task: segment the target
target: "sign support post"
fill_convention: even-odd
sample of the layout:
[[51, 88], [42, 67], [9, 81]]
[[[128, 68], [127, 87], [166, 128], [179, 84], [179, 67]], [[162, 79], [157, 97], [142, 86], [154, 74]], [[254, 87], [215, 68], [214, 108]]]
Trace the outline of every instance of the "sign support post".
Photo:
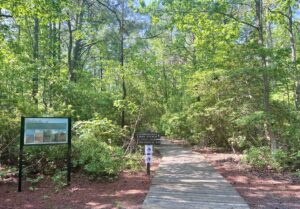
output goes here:
[[136, 136], [138, 143], [138, 144], [143, 145], [145, 145], [145, 163], [147, 167], [147, 175], [150, 176], [150, 167], [152, 162], [153, 146], [154, 145], [159, 145], [161, 144], [160, 138], [160, 134], [158, 133], [154, 133], [148, 132], [150, 133], [137, 133]]
[[67, 144], [68, 148], [67, 153], [67, 185], [70, 185], [71, 177], [71, 166], [72, 168], [71, 159], [71, 125], [71, 118], [55, 117], [30, 117], [32, 118], [22, 116], [21, 119], [20, 144], [19, 161], [18, 186], [18, 192], [22, 191], [23, 164], [24, 145], [25, 146], [48, 145], [52, 145]]
[[18, 192], [21, 192], [22, 190], [22, 173], [23, 161], [22, 163], [23, 159], [23, 151], [24, 139], [23, 141], [24, 137], [24, 118], [22, 115], [21, 120], [21, 125], [20, 140], [20, 144], [19, 161], [19, 166], [18, 183]]
[[151, 176], [150, 175], [150, 163], [147, 163], [147, 175]]
[[153, 145], [145, 145], [145, 162], [147, 166], [147, 175], [150, 176], [150, 168], [152, 160], [153, 149]]
[[68, 129], [68, 150], [67, 165], [67, 183], [68, 187], [70, 185], [71, 177], [71, 128], [72, 126], [71, 121], [72, 123], [71, 118], [68, 118], [68, 124], [69, 122]]

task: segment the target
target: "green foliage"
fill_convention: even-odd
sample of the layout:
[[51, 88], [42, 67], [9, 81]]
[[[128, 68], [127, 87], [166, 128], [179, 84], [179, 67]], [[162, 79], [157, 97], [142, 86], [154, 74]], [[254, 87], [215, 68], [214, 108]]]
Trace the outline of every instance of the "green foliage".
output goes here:
[[143, 155], [142, 154], [137, 152], [137, 153], [128, 154], [125, 156], [124, 157], [124, 164], [125, 162], [124, 169], [126, 169], [132, 171], [139, 171], [143, 169], [142, 163], [143, 157]]
[[112, 177], [117, 176], [119, 172], [123, 169], [124, 161], [124, 156], [123, 151], [120, 147], [116, 146], [118, 138], [122, 136], [121, 135], [120, 128], [112, 124], [110, 120], [104, 119], [102, 120], [98, 119], [82, 122], [78, 121], [75, 125], [76, 129], [76, 138], [73, 143], [74, 147], [74, 158], [73, 162], [74, 166], [78, 166], [82, 167], [85, 172], [90, 175], [94, 178], [101, 177]]
[[18, 171], [16, 167], [9, 167], [2, 165], [0, 167], [0, 179], [2, 179], [8, 176], [16, 176]]
[[55, 173], [56, 169], [63, 169], [66, 163], [67, 149], [67, 147], [63, 145], [61, 146], [37, 146], [25, 147], [24, 158], [24, 166], [25, 164], [24, 172], [29, 175], [31, 174], [40, 173], [51, 174]]
[[296, 174], [297, 177], [300, 178], [300, 169], [297, 169], [295, 174]]
[[[89, 1], [74, 2], [70, 0], [52, 1], [23, 1], [11, 0], [0, 2], [0, 159], [2, 164], [17, 165], [20, 125], [20, 116], [70, 116], [75, 123], [74, 152], [75, 164], [93, 175], [116, 175], [123, 155], [122, 150], [128, 143], [128, 137], [133, 131], [152, 130], [162, 131], [168, 136], [186, 139], [192, 144], [221, 147], [237, 151], [250, 150], [254, 147], [266, 147], [270, 145], [269, 138], [276, 139], [277, 147], [285, 152], [278, 152], [274, 157], [281, 167], [296, 170], [300, 167], [297, 154], [300, 149], [299, 108], [296, 104], [298, 100], [299, 82], [299, 35], [295, 24], [297, 1], [283, 1], [277, 0], [264, 2], [264, 7], [269, 8], [267, 13], [258, 17], [255, 0], [246, 4], [241, 1], [176, 0], [130, 1], [117, 1], [108, 8], [95, 1], [91, 8]], [[30, 147], [25, 157], [26, 173], [42, 172], [52, 174], [58, 169], [62, 169], [65, 163], [63, 159], [66, 152], [65, 147]], [[122, 114], [125, 118], [124, 130], [118, 127], [122, 120]], [[127, 166], [135, 168], [138, 161], [132, 160]], [[124, 24], [120, 24], [118, 17], [124, 14]], [[296, 50], [295, 57], [290, 55], [294, 44]], [[261, 21], [262, 29], [258, 27], [256, 19]], [[261, 154], [265, 150], [255, 150]], [[84, 150], [86, 144], [89, 151]], [[120, 5], [124, 2], [124, 9]]]
[[[269, 147], [263, 147], [255, 148], [257, 147], [253, 147], [243, 153], [245, 154], [244, 161], [246, 162], [255, 168], [261, 169], [266, 168], [269, 166], [274, 166], [275, 164], [273, 163], [275, 163], [271, 153]], [[277, 165], [276, 166], [277, 168]]]
[[38, 188], [36, 188], [37, 186], [40, 182], [40, 181], [44, 179], [44, 177], [45, 176], [41, 175], [36, 176], [38, 177], [32, 178], [27, 177], [26, 180], [26, 181], [30, 183], [29, 189], [30, 191], [34, 191]]
[[125, 136], [126, 132], [118, 126], [114, 124], [111, 120], [109, 120], [106, 118], [101, 119], [99, 115], [96, 115], [94, 119], [86, 121], [78, 121], [74, 124], [73, 128], [75, 131], [75, 135], [80, 139], [86, 137], [88, 138], [91, 137], [98, 139], [100, 141], [104, 142], [108, 144], [117, 145], [121, 143], [120, 140], [123, 136]]
[[287, 153], [287, 152], [280, 149], [276, 150], [276, 152], [272, 154], [270, 151], [269, 147], [251, 147], [250, 149], [245, 151], [244, 154], [245, 154], [243, 160], [247, 163], [254, 167], [254, 168], [261, 169], [271, 168], [278, 171], [283, 170], [296, 170], [294, 166], [299, 166], [300, 164], [300, 156], [297, 156], [299, 152], [295, 153]]
[[186, 125], [188, 125], [186, 122], [186, 115], [183, 113], [176, 113], [172, 114], [168, 113], [170, 114], [165, 114], [161, 119], [162, 128], [166, 135], [171, 136], [179, 137], [181, 138], [185, 138], [189, 137], [190, 133], [190, 128]]
[[[18, 139], [19, 126], [19, 122], [18, 118], [15, 118], [14, 114], [13, 114], [3, 111], [0, 117], [0, 128], [1, 132], [0, 137], [0, 158], [1, 162], [2, 162], [9, 165], [10, 164], [15, 164], [17, 163], [18, 153], [18, 146], [19, 137]], [[0, 112], [1, 114], [1, 110], [0, 108]]]
[[66, 178], [67, 173], [66, 171], [62, 171], [58, 170], [59, 171], [56, 171], [54, 175], [51, 178], [51, 179], [54, 183], [55, 185], [55, 189], [54, 187], [55, 192], [59, 192], [63, 187], [67, 186], [67, 176]]

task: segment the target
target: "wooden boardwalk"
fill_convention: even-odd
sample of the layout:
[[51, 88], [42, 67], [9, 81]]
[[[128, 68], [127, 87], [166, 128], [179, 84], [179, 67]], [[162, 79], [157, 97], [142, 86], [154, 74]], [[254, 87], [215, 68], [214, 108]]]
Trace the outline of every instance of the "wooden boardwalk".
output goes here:
[[163, 157], [151, 184], [150, 190], [143, 204], [142, 209], [224, 209], [232, 208], [237, 209], [249, 209], [249, 207], [242, 197], [237, 192], [220, 174], [215, 171], [213, 167], [208, 164], [201, 155], [183, 147], [171, 144], [165, 141], [158, 147]]

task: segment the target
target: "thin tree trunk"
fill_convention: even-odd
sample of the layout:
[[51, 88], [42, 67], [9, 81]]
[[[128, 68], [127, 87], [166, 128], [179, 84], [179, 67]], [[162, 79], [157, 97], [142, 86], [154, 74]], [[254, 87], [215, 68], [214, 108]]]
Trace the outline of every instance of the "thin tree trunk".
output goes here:
[[299, 110], [300, 102], [300, 78], [297, 67], [297, 62], [296, 64], [297, 59], [296, 44], [294, 32], [293, 27], [293, 15], [291, 6], [289, 0], [288, 11], [288, 28], [290, 39], [291, 55], [292, 67], [294, 72], [295, 78], [295, 93], [294, 91], [295, 99], [295, 106], [296, 110]]
[[139, 121], [140, 122], [142, 115], [142, 109], [144, 101], [143, 101], [141, 106], [140, 107], [135, 123], [133, 127], [133, 129], [130, 140], [125, 151], [125, 154], [131, 153], [133, 151], [136, 144], [135, 141], [136, 143], [135, 136], [134, 138]]
[[36, 16], [34, 19], [34, 30], [33, 47], [33, 57], [34, 67], [35, 65], [34, 73], [32, 79], [33, 83], [32, 96], [35, 104], [38, 105], [38, 101], [37, 97], [39, 85], [39, 71], [38, 67], [39, 51], [39, 20]]
[[[266, 117], [264, 123], [264, 127], [265, 135], [266, 139], [270, 141], [270, 144], [272, 153], [276, 152], [277, 146], [276, 139], [271, 128], [268, 117], [269, 117], [271, 113], [270, 106], [270, 81], [268, 71], [267, 60], [266, 56], [263, 51], [260, 54], [261, 61], [261, 65], [263, 69], [263, 86], [264, 90], [263, 95], [264, 111], [266, 115]], [[263, 11], [263, 0], [255, 0], [256, 13], [258, 32], [259, 33], [258, 42], [259, 47], [262, 49], [264, 48], [264, 42]]]
[[71, 22], [71, 16], [67, 22], [68, 26], [69, 38], [68, 55], [68, 77], [69, 81], [74, 81], [74, 72], [72, 56], [73, 46], [73, 34]]
[[[76, 80], [76, 76], [75, 73], [78, 69], [82, 67], [81, 55], [82, 47], [82, 39], [80, 38], [75, 40], [74, 39], [73, 57], [73, 66], [74, 76], [74, 80]], [[77, 14], [76, 15], [75, 21], [76, 25], [75, 26], [76, 30], [80, 31], [82, 30], [83, 16], [83, 1], [79, 1], [80, 8], [80, 12]]]
[[[125, 82], [124, 67], [124, 11], [125, 9], [124, 0], [122, 0], [122, 12], [121, 16], [120, 33], [120, 61], [122, 76], [122, 86], [123, 94], [122, 99], [125, 100], [127, 96], [126, 81]], [[125, 125], [125, 111], [123, 108], [121, 116], [121, 127], [123, 128]]]
[[164, 85], [164, 94], [166, 104], [168, 101], [168, 95], [169, 97], [168, 93], [168, 90], [167, 85], [168, 79], [167, 77], [165, 64], [163, 61], [163, 65], [162, 69], [163, 71]]
[[57, 56], [58, 62], [60, 65], [61, 61], [61, 56], [62, 52], [61, 47], [61, 22], [59, 21], [58, 25], [57, 40], [56, 40], [58, 44], [57, 45], [58, 54]]

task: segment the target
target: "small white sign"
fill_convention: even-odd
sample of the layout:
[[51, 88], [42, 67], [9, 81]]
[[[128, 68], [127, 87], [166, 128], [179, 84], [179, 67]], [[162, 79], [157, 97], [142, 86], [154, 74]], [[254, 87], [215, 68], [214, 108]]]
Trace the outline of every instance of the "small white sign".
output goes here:
[[150, 163], [151, 165], [152, 161], [152, 155], [145, 155], [145, 162], [146, 164]]
[[153, 153], [153, 145], [145, 145], [145, 155], [152, 155]]

